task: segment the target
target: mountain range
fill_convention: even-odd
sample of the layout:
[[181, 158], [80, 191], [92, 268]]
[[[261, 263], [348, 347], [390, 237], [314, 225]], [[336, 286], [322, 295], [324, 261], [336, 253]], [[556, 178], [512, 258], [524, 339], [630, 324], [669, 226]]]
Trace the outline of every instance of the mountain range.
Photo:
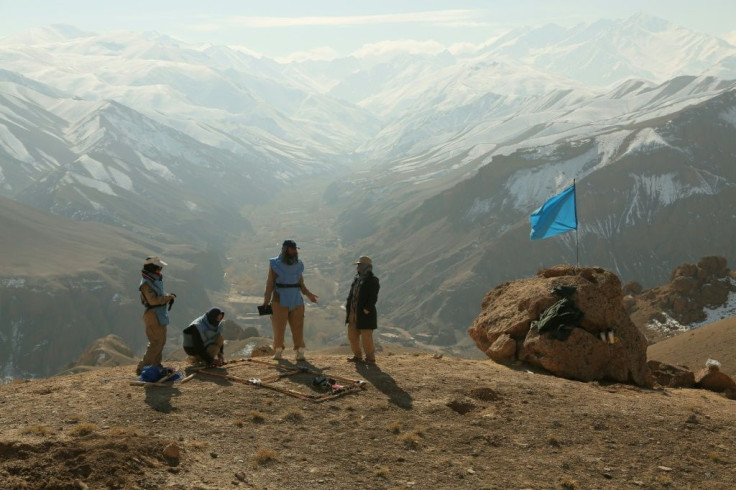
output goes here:
[[[68, 26], [49, 26], [0, 39], [0, 196], [35, 208], [50, 224], [52, 215], [109, 225], [127, 231], [126, 240], [146, 240], [141, 250], [186, 245], [204, 256], [224, 258], [233, 243], [258, 235], [251, 222], [258, 206], [289, 194], [287, 205], [309, 218], [299, 191], [305, 181], [320, 183], [348, 262], [357, 249], [374, 257], [383, 285], [379, 307], [384, 321], [412, 332], [429, 333], [438, 345], [460, 342], [485, 292], [499, 283], [556, 263], [598, 264], [647, 287], [663, 283], [674, 266], [708, 255], [734, 256], [734, 173], [736, 46], [642, 13], [624, 20], [606, 20], [565, 29], [555, 25], [512, 31], [472, 52], [366, 58], [356, 57], [284, 64], [223, 46], [191, 45], [164, 35], [126, 32], [90, 33]], [[539, 242], [528, 241], [528, 216], [542, 201], [576, 181], [580, 226], [577, 232]], [[208, 276], [193, 287], [215, 289], [223, 286], [222, 266], [209, 258]], [[17, 291], [3, 288], [0, 295], [10, 306]], [[21, 313], [4, 318], [8, 332]], [[279, 211], [267, 218], [276, 223], [283, 214]], [[13, 281], [20, 272], [14, 271], [2, 279]], [[74, 265], [57, 265], [74, 275]], [[47, 319], [36, 328], [48, 331]], [[53, 263], [67, 263], [62, 254]]]

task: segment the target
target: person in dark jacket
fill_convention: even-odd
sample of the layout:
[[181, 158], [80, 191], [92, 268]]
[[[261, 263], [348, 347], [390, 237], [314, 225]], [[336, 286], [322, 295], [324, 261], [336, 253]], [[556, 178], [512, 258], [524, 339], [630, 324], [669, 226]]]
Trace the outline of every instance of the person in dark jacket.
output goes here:
[[213, 307], [205, 314], [193, 320], [190, 326], [183, 331], [183, 347], [186, 353], [193, 357], [203, 361], [209, 366], [213, 366], [217, 367], [224, 364], [224, 339], [222, 335], [223, 326], [222, 321], [225, 315], [224, 311], [217, 307]]
[[373, 337], [373, 332], [377, 327], [377, 317], [376, 304], [380, 287], [378, 278], [372, 273], [372, 260], [367, 256], [361, 256], [355, 264], [357, 271], [349, 292], [346, 303], [346, 318], [345, 322], [348, 328], [348, 337], [353, 355], [348, 361], [353, 362], [360, 362], [364, 360], [370, 364], [375, 364], [375, 347]]
[[163, 266], [168, 265], [157, 256], [146, 258], [141, 272], [142, 276], [139, 286], [141, 301], [145, 308], [144, 313], [142, 317], [148, 342], [148, 346], [143, 358], [137, 365], [136, 374], [140, 375], [144, 367], [148, 365], [161, 366], [163, 349], [166, 341], [167, 329], [169, 322], [168, 307], [173, 301], [176, 295], [172, 293], [166, 293], [164, 289], [162, 272]]

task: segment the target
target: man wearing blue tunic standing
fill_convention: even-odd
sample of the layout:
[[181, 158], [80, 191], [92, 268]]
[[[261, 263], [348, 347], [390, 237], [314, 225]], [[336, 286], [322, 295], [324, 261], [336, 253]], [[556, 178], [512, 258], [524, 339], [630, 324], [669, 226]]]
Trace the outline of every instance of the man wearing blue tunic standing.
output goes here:
[[303, 276], [304, 264], [298, 257], [298, 248], [294, 240], [285, 240], [282, 245], [281, 253], [276, 257], [269, 260], [269, 269], [263, 306], [271, 305], [273, 312], [271, 316], [273, 335], [274, 359], [280, 360], [285, 346], [284, 341], [286, 325], [288, 322], [292, 335], [297, 362], [305, 360], [304, 351], [305, 346], [304, 337], [304, 319], [305, 309], [302, 294], [306, 295], [311, 302], [317, 303], [318, 297], [310, 292], [305, 286]]

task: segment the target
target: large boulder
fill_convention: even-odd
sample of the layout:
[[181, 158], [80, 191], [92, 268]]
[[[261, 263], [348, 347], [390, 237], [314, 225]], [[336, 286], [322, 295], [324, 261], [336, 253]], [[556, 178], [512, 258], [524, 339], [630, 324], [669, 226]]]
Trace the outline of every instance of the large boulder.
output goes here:
[[[468, 331], [478, 347], [492, 359], [498, 362], [507, 363], [519, 360], [545, 369], [558, 376], [584, 381], [605, 380], [634, 383], [641, 386], [652, 386], [653, 382], [646, 363], [647, 340], [630, 319], [623, 304], [623, 294], [620, 280], [614, 273], [600, 268], [561, 265], [538, 272], [536, 277], [503, 283], [487, 293], [483, 300], [480, 313]], [[532, 322], [538, 321], [545, 311], [560, 300], [559, 290], [574, 287], [570, 299], [583, 314], [579, 323], [566, 333], [564, 340], [532, 327]], [[601, 339], [601, 332], [613, 334], [613, 343]]]
[[706, 368], [702, 369], [695, 374], [695, 383], [697, 387], [717, 392], [736, 391], [736, 383], [731, 377], [720, 371], [718, 364], [709, 364]]

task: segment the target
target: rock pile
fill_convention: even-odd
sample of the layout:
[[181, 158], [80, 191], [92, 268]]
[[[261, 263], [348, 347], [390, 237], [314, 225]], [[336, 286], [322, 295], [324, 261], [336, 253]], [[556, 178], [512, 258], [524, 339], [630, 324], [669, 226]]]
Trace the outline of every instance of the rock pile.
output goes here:
[[[630, 319], [623, 305], [622, 286], [617, 276], [611, 272], [597, 267], [576, 268], [568, 265], [561, 265], [538, 272], [536, 277], [503, 283], [487, 293], [482, 303], [481, 312], [468, 331], [478, 347], [494, 361], [508, 363], [518, 360], [543, 368], [557, 376], [584, 381], [603, 380], [630, 382], [643, 386], [652, 386], [646, 361], [647, 340]], [[532, 327], [532, 322], [538, 321], [548, 309], [560, 301], [559, 289], [573, 291], [569, 298], [583, 315], [578, 324], [565, 326], [564, 335], [554, 335]]]
[[711, 308], [725, 304], [731, 291], [736, 291], [736, 287], [731, 279], [731, 273], [727, 266], [727, 260], [721, 256], [708, 256], [703, 258], [696, 264], [686, 263], [674, 268], [668, 283], [660, 287], [642, 291], [641, 286], [634, 282], [627, 283], [624, 289], [624, 303], [634, 322], [641, 327], [645, 327], [652, 319], [662, 323], [666, 321], [662, 314], [664, 312], [681, 324], [686, 325], [702, 321], [706, 318], [704, 307]]

